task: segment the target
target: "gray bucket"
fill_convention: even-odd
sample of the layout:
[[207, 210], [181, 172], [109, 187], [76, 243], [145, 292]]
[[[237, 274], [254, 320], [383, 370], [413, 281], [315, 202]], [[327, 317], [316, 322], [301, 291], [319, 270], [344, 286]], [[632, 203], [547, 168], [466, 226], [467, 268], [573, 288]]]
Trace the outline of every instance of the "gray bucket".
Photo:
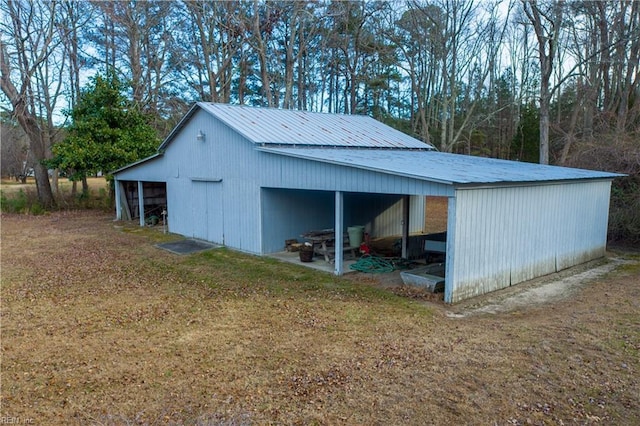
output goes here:
[[353, 247], [359, 247], [362, 243], [364, 232], [365, 226], [353, 226], [347, 228], [347, 232], [349, 236], [350, 246]]

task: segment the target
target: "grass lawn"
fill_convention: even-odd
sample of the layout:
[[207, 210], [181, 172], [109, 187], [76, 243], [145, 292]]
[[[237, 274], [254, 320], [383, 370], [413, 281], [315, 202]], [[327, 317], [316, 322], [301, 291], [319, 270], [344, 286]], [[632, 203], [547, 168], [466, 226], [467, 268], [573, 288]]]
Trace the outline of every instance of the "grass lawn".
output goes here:
[[570, 298], [545, 305], [501, 314], [448, 318], [444, 304], [406, 298], [372, 285], [311, 271], [303, 267], [219, 249], [181, 257], [155, 248], [153, 244], [176, 237], [118, 222], [103, 213], [79, 211], [36, 216], [3, 214], [1, 220], [1, 417], [42, 425], [75, 424], [187, 424], [212, 425], [273, 424], [423, 425], [428, 424], [539, 425], [568, 424], [640, 424], [640, 269], [638, 261], [587, 285]]

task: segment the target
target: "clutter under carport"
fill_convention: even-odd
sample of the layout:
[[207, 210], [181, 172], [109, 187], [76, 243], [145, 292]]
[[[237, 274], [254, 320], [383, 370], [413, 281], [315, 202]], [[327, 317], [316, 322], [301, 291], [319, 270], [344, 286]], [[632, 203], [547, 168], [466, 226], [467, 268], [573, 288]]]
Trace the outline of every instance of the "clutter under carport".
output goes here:
[[[396, 237], [371, 240], [362, 227], [355, 232], [362, 232], [362, 239], [350, 232], [345, 234], [345, 243], [343, 250], [349, 253], [357, 261], [349, 266], [349, 270], [366, 273], [388, 273], [398, 270], [403, 270], [400, 274], [404, 284], [423, 288], [431, 292], [441, 292], [444, 288], [444, 264], [446, 248], [446, 232], [434, 234], [411, 236], [409, 242], [409, 259], [400, 258], [400, 240]], [[290, 239], [285, 241], [285, 249], [289, 252], [299, 252], [301, 262], [312, 262], [315, 255], [319, 256], [329, 263], [333, 263], [335, 256], [335, 234], [332, 228], [315, 231], [311, 231], [301, 235], [307, 242], [299, 243], [297, 239]], [[353, 240], [359, 244], [354, 246]], [[353, 227], [348, 229], [353, 232]]]

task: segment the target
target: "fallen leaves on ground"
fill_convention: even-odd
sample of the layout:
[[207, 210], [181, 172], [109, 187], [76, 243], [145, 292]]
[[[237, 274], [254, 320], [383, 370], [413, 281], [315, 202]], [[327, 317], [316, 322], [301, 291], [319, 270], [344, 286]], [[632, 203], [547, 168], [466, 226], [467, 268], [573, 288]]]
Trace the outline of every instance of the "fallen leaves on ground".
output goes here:
[[441, 300], [408, 288], [378, 289], [371, 284], [356, 282], [222, 249], [181, 257], [154, 248], [155, 242], [171, 237], [150, 229], [138, 229], [93, 212], [66, 212], [42, 216], [2, 215], [2, 366], [2, 417], [32, 419], [37, 424], [387, 424], [496, 424], [500, 425], [595, 424], [640, 424], [640, 267], [630, 267], [588, 284], [567, 300], [501, 314], [448, 319]]

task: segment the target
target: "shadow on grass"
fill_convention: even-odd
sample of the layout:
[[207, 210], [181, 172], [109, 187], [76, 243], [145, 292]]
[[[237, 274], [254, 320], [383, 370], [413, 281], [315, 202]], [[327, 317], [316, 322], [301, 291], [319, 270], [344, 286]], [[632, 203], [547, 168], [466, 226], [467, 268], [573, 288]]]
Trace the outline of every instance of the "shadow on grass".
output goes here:
[[236, 252], [225, 248], [220, 248], [190, 255], [181, 262], [181, 266], [188, 266], [190, 271], [198, 275], [213, 289], [240, 290], [241, 295], [245, 289], [247, 293], [260, 293], [275, 296], [309, 296], [333, 299], [366, 299], [372, 301], [382, 301], [403, 304], [410, 303], [406, 299], [396, 295], [390, 291], [361, 283], [357, 283], [332, 275], [300, 266], [279, 261], [275, 259], [250, 255]]

